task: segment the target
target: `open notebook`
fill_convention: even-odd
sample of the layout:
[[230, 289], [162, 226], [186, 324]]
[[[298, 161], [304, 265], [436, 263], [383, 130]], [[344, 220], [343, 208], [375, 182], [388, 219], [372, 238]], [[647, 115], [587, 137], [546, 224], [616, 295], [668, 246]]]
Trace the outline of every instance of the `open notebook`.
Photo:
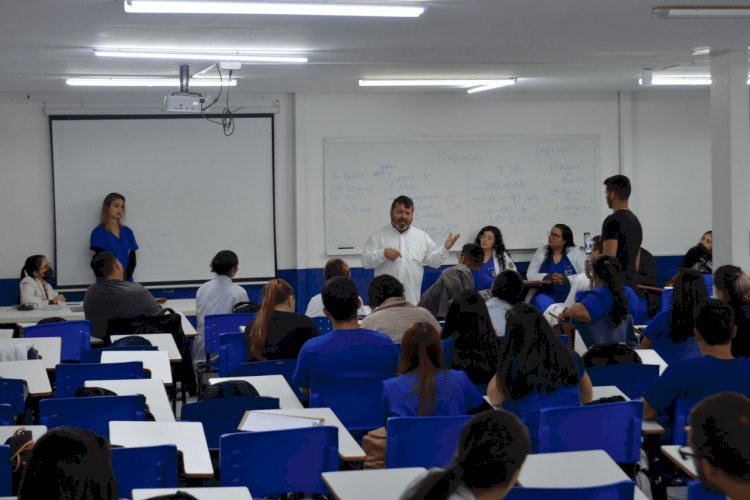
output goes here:
[[324, 424], [324, 419], [320, 418], [296, 416], [258, 411], [247, 411], [239, 425], [238, 430], [255, 432], [264, 431], [281, 430], [320, 426]]

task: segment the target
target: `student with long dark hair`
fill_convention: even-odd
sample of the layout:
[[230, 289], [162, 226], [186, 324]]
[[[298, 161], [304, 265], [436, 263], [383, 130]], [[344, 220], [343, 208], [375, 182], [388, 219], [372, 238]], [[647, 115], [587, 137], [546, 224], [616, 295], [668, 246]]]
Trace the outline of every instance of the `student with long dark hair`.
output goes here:
[[507, 270], [502, 272], [496, 277], [491, 290], [492, 296], [486, 303], [494, 329], [498, 337], [503, 337], [505, 334], [506, 314], [512, 306], [521, 301], [521, 295], [523, 288], [523, 282], [519, 273], [512, 270]]
[[482, 290], [491, 288], [495, 278], [502, 272], [506, 270], [516, 270], [515, 264], [505, 246], [500, 229], [495, 226], [489, 225], [482, 228], [477, 235], [474, 243], [482, 248], [484, 255], [482, 267], [475, 273], [476, 286], [476, 290]]
[[431, 324], [424, 322], [414, 324], [406, 330], [402, 339], [398, 372], [401, 375], [383, 382], [384, 417], [464, 415], [473, 409], [486, 407], [482, 396], [463, 371], [455, 370], [447, 370], [443, 368], [443, 354], [439, 331]]
[[641, 348], [654, 348], [669, 365], [684, 359], [700, 357], [700, 349], [694, 337], [695, 320], [701, 307], [708, 301], [708, 293], [701, 273], [691, 269], [684, 269], [679, 272], [675, 281], [671, 304], [671, 308], [660, 312], [649, 322], [644, 332], [644, 337], [641, 342]]
[[246, 327], [246, 334], [248, 349], [248, 360], [253, 361], [260, 361], [272, 359], [296, 359], [304, 342], [318, 335], [318, 330], [313, 321], [307, 316], [295, 313], [295, 302], [294, 291], [289, 283], [281, 279], [273, 279], [264, 286], [261, 306], [256, 316]]
[[465, 371], [474, 384], [486, 384], [494, 374], [499, 343], [494, 331], [486, 304], [479, 294], [472, 290], [465, 290], [455, 299], [450, 304], [442, 334], [443, 339], [454, 338], [454, 350], [451, 362], [451, 368]]
[[26, 259], [20, 274], [19, 293], [19, 304], [35, 304], [39, 306], [50, 304], [57, 304], [65, 301], [65, 297], [53, 290], [47, 280], [52, 278], [54, 274], [47, 258], [43, 255], [32, 255]]
[[456, 455], [445, 469], [434, 468], [403, 494], [400, 500], [471, 500], [479, 498], [498, 499], [504, 498], [516, 482], [522, 465], [530, 450], [530, 440], [528, 431], [522, 422], [513, 414], [500, 410], [489, 410], [476, 415], [466, 424], [459, 439]]
[[125, 270], [126, 281], [133, 281], [133, 273], [136, 266], [136, 251], [139, 247], [136, 241], [133, 231], [123, 223], [125, 215], [125, 197], [121, 194], [113, 192], [108, 194], [103, 201], [100, 216], [100, 224], [92, 232], [90, 238], [90, 249], [97, 254], [103, 251], [108, 251], [114, 254]]
[[732, 341], [732, 355], [736, 357], [750, 357], [750, 277], [737, 266], [725, 265], [716, 269], [714, 273], [714, 286], [716, 290], [717, 298], [729, 304], [735, 312], [735, 322], [738, 331]]

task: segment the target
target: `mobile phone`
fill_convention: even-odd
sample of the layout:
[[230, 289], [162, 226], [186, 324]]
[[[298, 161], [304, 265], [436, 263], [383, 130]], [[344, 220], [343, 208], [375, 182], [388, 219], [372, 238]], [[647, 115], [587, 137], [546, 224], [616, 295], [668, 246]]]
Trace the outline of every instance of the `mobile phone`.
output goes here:
[[592, 241], [590, 232], [584, 232], [583, 234], [585, 249], [585, 253], [589, 256], [592, 252], [593, 247], [592, 246]]

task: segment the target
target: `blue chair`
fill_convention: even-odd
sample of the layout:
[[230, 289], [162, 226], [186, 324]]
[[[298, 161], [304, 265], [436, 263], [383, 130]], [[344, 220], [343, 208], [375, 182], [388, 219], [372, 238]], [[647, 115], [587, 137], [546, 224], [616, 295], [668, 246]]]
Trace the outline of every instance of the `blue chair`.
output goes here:
[[672, 423], [672, 444], [681, 445], [687, 445], [687, 433], [685, 429], [689, 424], [689, 414], [692, 408], [698, 402], [685, 399], [676, 399], [674, 407], [674, 413]]
[[443, 357], [444, 367], [449, 369], [452, 364], [452, 358], [454, 350], [455, 339], [451, 338], [441, 340], [443, 351]]
[[635, 484], [632, 480], [622, 481], [622, 482], [605, 485], [580, 488], [547, 488], [521, 487], [517, 486], [512, 489], [506, 497], [507, 500], [545, 500], [549, 499], [562, 500], [578, 500], [582, 499], [591, 500], [633, 500], [635, 489]]
[[705, 489], [701, 481], [699, 480], [688, 481], [688, 493], [687, 500], [725, 500], [725, 495], [711, 492]]
[[0, 496], [7, 496], [9, 497], [13, 495], [12, 486], [11, 454], [10, 445], [0, 445]]
[[220, 437], [220, 454], [221, 486], [245, 486], [257, 497], [294, 492], [314, 493], [328, 495], [328, 489], [322, 481], [321, 473], [339, 469], [338, 437], [338, 428], [330, 426], [321, 426], [296, 429], [260, 432], [247, 432], [228, 434]]
[[107, 351], [138, 351], [142, 350], [147, 351], [154, 351], [158, 350], [158, 346], [145, 346], [128, 345], [124, 346], [110, 346], [103, 348], [93, 349], [83, 352], [81, 358], [81, 363], [101, 363], [101, 353]]
[[247, 357], [247, 350], [244, 333], [223, 333], [219, 335], [219, 351], [218, 368], [220, 377], [228, 377], [238, 366], [246, 361]]
[[51, 428], [65, 425], [87, 429], [109, 438], [109, 424], [111, 420], [140, 421], [145, 420], [145, 397], [141, 395], [129, 395], [127, 396], [110, 396], [75, 398], [52, 398], [41, 400], [39, 404], [40, 424]]
[[178, 486], [178, 454], [176, 445], [160, 445], [145, 447], [128, 447], [112, 448], [112, 464], [118, 486], [118, 491], [120, 498], [131, 498], [133, 488], [173, 488]]
[[143, 367], [143, 363], [139, 361], [132, 362], [112, 363], [91, 363], [69, 364], [60, 364], [56, 366], [56, 397], [61, 398], [69, 398], [74, 397], [77, 389], [84, 387], [85, 380], [108, 380], [131, 379], [140, 379], [147, 378]]
[[544, 409], [539, 412], [538, 453], [544, 453], [601, 449], [607, 452], [614, 461], [623, 464], [631, 464], [637, 462], [640, 457], [643, 405], [642, 401], [627, 401], [614, 403]]
[[638, 399], [642, 396], [646, 389], [652, 385], [659, 377], [659, 369], [658, 365], [652, 365], [629, 363], [628, 364], [606, 365], [585, 368], [594, 386], [616, 386], [632, 400]]
[[311, 318], [315, 324], [319, 331], [320, 335], [322, 335], [331, 332], [333, 328], [331, 322], [329, 318], [325, 316], [317, 316]]
[[383, 417], [382, 410], [383, 386], [382, 381], [390, 377], [364, 376], [354, 373], [341, 372], [336, 378], [316, 379], [310, 379], [310, 407], [330, 407], [336, 415], [348, 430], [357, 433], [374, 429], [382, 425]]
[[240, 332], [240, 326], [245, 326], [255, 317], [256, 313], [230, 313], [226, 314], [222, 314], [206, 315], [204, 319], [205, 350], [208, 360], [209, 354], [218, 353], [220, 346], [220, 334], [225, 333], [236, 333]]
[[59, 337], [62, 339], [61, 346], [61, 361], [65, 361], [80, 362], [82, 353], [90, 349], [91, 337], [91, 325], [89, 320], [78, 320], [53, 323], [41, 324], [24, 328], [24, 336], [29, 338], [48, 337]]
[[15, 422], [15, 416], [13, 408], [10, 404], [4, 403], [0, 405], [0, 425], [13, 425]]
[[[20, 379], [0, 379], [0, 404], [6, 404], [10, 406], [10, 411], [14, 418], [25, 413], [25, 402], [27, 393], [27, 389], [25, 381]], [[11, 422], [12, 424], [16, 422]]]
[[279, 409], [279, 400], [275, 398], [255, 396], [237, 396], [229, 398], [219, 398], [209, 399], [187, 404], [182, 406], [180, 421], [202, 422], [209, 449], [218, 449], [220, 437], [224, 434], [237, 432], [238, 427], [246, 411], [250, 410]]
[[287, 382], [301, 401], [307, 401], [310, 397], [306, 394], [302, 394], [293, 382], [292, 378], [297, 365], [297, 359], [282, 359], [278, 360], [271, 360], [259, 362], [243, 363], [236, 367], [230, 376], [235, 377], [251, 376], [274, 375], [282, 375]]
[[407, 467], [443, 467], [451, 460], [455, 453], [460, 434], [470, 416], [436, 416], [434, 417], [397, 417], [389, 418], [387, 422], [386, 468]]
[[618, 325], [615, 326], [609, 315], [590, 323], [582, 323], [574, 321], [575, 326], [586, 346], [590, 347], [594, 345], [613, 343], [625, 343], [629, 346], [635, 348], [637, 345], [635, 333], [633, 317], [629, 315]]

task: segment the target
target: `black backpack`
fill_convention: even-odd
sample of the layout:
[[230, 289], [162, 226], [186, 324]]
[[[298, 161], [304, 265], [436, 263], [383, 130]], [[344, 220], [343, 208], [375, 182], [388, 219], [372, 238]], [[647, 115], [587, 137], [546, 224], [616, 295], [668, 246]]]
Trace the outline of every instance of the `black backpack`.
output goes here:
[[594, 345], [584, 354], [583, 359], [585, 367], [591, 367], [607, 365], [626, 364], [641, 364], [642, 360], [636, 351], [625, 344], [619, 343]]
[[203, 390], [199, 398], [201, 400], [219, 398], [225, 398], [239, 396], [259, 396], [258, 391], [249, 382], [241, 380], [232, 380], [218, 383], [213, 385], [209, 384]]

